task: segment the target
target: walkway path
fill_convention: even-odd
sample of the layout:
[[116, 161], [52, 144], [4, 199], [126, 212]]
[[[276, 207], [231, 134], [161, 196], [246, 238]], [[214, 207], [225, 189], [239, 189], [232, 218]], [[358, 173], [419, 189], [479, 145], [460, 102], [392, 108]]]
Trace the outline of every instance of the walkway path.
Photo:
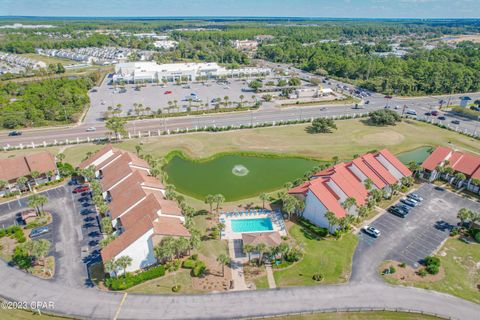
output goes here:
[[229, 254], [231, 258], [231, 266], [232, 278], [234, 285], [233, 291], [249, 290], [246, 284], [243, 269], [243, 265], [245, 258], [243, 255], [239, 254], [238, 249], [235, 245], [235, 240], [231, 239], [227, 241], [228, 243]]
[[274, 277], [272, 268], [271, 264], [266, 264], [265, 266], [266, 268], [267, 278], [270, 290], [276, 288], [275, 278]]

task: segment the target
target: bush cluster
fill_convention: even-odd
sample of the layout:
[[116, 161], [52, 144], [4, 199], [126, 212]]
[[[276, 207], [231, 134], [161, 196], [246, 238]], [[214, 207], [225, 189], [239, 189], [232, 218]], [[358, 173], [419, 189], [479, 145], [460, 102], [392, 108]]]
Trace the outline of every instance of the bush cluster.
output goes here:
[[428, 273], [433, 275], [438, 273], [439, 272], [440, 264], [440, 259], [437, 257], [431, 256], [427, 256], [424, 260], [425, 265], [425, 269]]
[[124, 290], [132, 287], [146, 281], [156, 278], [161, 277], [165, 275], [165, 268], [162, 264], [140, 273], [134, 274], [127, 273], [126, 276], [122, 276], [115, 278], [108, 278], [105, 283], [110, 289], [115, 290]]
[[318, 236], [319, 237], [325, 237], [328, 235], [328, 231], [326, 228], [322, 228], [315, 225], [306, 219], [302, 218], [299, 218], [298, 220], [298, 224], [303, 228], [307, 229], [310, 232]]
[[204, 262], [200, 260], [198, 260], [198, 255], [191, 255], [193, 256], [183, 262], [182, 267], [186, 269], [191, 269], [191, 275], [195, 277], [199, 277], [203, 275], [204, 274], [206, 270], [206, 266]]
[[23, 243], [27, 240], [23, 232], [21, 227], [17, 225], [15, 225], [5, 228], [0, 228], [0, 238], [5, 237], [3, 236], [8, 236], [13, 239], [17, 240], [18, 243]]

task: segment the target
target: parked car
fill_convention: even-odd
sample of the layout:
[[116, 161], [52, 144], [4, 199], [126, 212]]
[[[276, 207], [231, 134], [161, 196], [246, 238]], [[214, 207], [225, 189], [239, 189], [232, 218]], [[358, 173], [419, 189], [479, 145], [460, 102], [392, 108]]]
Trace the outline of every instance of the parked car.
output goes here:
[[370, 100], [368, 100], [364, 102], [366, 103], [364, 104], [369, 104], [370, 102]]
[[172, 91], [168, 90], [163, 93], [165, 94], [172, 94]]
[[37, 228], [36, 228], [32, 230], [29, 236], [31, 238], [37, 237], [39, 236], [47, 233], [50, 232], [49, 226], [45, 226]]
[[407, 206], [407, 205], [400, 203], [399, 203], [395, 206], [397, 207], [401, 210], [405, 211], [408, 214], [410, 211], [411, 207]]
[[439, 113], [437, 113], [439, 112], [435, 110], [431, 112], [431, 115], [434, 116], [438, 116]]
[[423, 200], [423, 198], [417, 194], [415, 193], [411, 193], [407, 195], [407, 197], [412, 199], [418, 202], [424, 201]]
[[442, 120], [446, 120], [446, 117], [445, 116], [442, 116], [438, 117], [438, 119], [444, 121]]
[[418, 204], [419, 203], [411, 199], [407, 198], [403, 198], [399, 201], [407, 205], [412, 207], [416, 207]]
[[417, 115], [417, 112], [415, 110], [411, 109], [408, 109], [406, 113], [410, 115]]
[[22, 135], [22, 132], [18, 131], [12, 131], [7, 135], [12, 136], [18, 136]]
[[79, 186], [73, 189], [73, 193], [82, 193], [90, 190], [91, 189], [87, 186]]
[[366, 225], [366, 226], [363, 227], [363, 231], [368, 234], [376, 238], [380, 236], [381, 234], [381, 232], [377, 229], [375, 227]]
[[86, 132], [95, 132], [96, 130], [96, 128], [94, 127], [90, 127], [86, 129]]
[[389, 212], [393, 214], [402, 218], [405, 218], [407, 216], [408, 212], [405, 211], [396, 206], [393, 206], [388, 208], [388, 212]]
[[387, 95], [383, 98], [388, 99], [392, 99], [392, 96], [388, 95]]
[[451, 123], [454, 124], [459, 125], [460, 123], [460, 121], [458, 120], [452, 120]]
[[426, 116], [430, 116], [433, 114], [431, 112], [427, 112], [423, 114]]

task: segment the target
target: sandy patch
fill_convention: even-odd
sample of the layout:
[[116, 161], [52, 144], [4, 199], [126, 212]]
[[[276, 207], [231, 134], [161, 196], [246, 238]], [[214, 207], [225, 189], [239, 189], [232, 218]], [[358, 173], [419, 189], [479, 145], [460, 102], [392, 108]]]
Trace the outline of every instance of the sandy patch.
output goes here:
[[219, 291], [226, 291], [229, 289], [231, 277], [231, 271], [229, 267], [225, 265], [224, 271], [224, 275], [222, 278], [222, 266], [217, 262], [215, 258], [208, 258], [202, 255], [199, 255], [199, 260], [204, 261], [207, 267], [207, 271], [203, 277], [195, 278], [197, 277], [192, 277], [192, 284], [193, 288], [199, 290], [212, 292]]
[[400, 143], [405, 140], [405, 136], [397, 132], [393, 131], [387, 129], [387, 130], [381, 132], [369, 134], [361, 136], [355, 137], [356, 142], [361, 145], [395, 145]]

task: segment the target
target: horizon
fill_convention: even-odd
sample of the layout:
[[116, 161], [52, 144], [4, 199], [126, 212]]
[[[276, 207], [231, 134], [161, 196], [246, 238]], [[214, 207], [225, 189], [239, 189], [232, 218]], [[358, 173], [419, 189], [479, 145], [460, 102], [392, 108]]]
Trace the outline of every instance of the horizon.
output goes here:
[[65, 18], [133, 18], [138, 17], [147, 19], [195, 17], [224, 18], [271, 18], [332, 19], [479, 19], [480, 2], [469, 0], [456, 0], [453, 7], [450, 0], [339, 0], [334, 3], [326, 0], [299, 0], [294, 3], [286, 0], [245, 0], [240, 3], [233, 0], [204, 0], [175, 2], [168, 0], [138, 0], [134, 3], [124, 0], [96, 2], [92, 0], [63, 1], [57, 0], [45, 0], [41, 2], [25, 0], [4, 0], [0, 5], [0, 11], [4, 17]]

